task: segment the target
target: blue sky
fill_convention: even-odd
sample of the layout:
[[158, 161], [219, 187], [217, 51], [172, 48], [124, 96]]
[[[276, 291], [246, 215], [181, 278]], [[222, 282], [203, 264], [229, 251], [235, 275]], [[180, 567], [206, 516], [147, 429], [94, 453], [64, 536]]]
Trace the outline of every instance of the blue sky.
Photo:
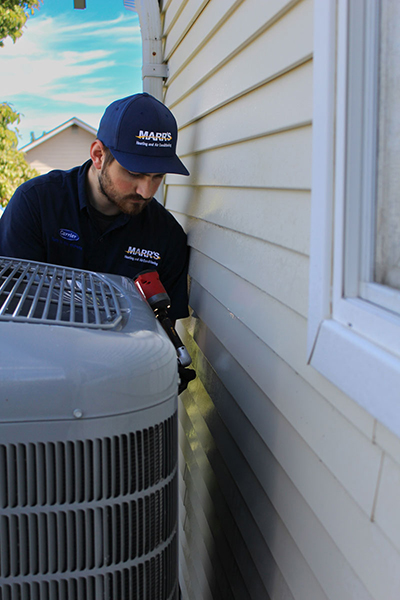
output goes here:
[[18, 127], [20, 135], [19, 148], [30, 142], [32, 131], [37, 138], [75, 116], [96, 128], [106, 106], [115, 99], [142, 91], [141, 70], [141, 39], [138, 15], [134, 12], [126, 10], [122, 0], [86, 0], [86, 10], [73, 9], [73, 0], [43, 0], [41, 5], [27, 21], [23, 35], [14, 43], [8, 38], [0, 50], [0, 79], [1, 83], [0, 102], [8, 102], [22, 116]]

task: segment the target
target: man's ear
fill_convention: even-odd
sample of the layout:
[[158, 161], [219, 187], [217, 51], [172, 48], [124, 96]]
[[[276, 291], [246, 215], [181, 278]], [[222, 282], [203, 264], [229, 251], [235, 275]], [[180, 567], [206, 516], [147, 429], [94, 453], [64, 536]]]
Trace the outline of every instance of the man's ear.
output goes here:
[[101, 170], [102, 165], [104, 157], [104, 146], [100, 140], [96, 139], [90, 146], [90, 157], [92, 160], [94, 166], [97, 170]]

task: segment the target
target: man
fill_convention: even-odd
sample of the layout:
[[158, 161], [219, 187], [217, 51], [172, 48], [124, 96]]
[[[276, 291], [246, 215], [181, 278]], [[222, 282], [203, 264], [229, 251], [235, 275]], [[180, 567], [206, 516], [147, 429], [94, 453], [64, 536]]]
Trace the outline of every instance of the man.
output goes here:
[[153, 198], [165, 173], [190, 174], [176, 154], [177, 124], [169, 109], [149, 94], [141, 93], [113, 102], [106, 110], [101, 120], [97, 136], [90, 149], [90, 160], [81, 166], [67, 171], [56, 170], [26, 182], [17, 189], [0, 219], [0, 255], [125, 276], [132, 278], [145, 269], [155, 269], [171, 299], [170, 317], [174, 320], [188, 316], [187, 281], [187, 245], [185, 232], [171, 214]]

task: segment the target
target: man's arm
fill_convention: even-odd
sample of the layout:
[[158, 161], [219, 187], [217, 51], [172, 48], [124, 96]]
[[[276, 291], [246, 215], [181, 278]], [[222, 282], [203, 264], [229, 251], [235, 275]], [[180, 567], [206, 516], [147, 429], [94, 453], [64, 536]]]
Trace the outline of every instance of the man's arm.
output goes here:
[[16, 258], [21, 258], [43, 262], [46, 262], [46, 252], [43, 240], [40, 215], [37, 209], [36, 194], [31, 188], [24, 192], [22, 188], [18, 188], [9, 203], [0, 219], [0, 255]]

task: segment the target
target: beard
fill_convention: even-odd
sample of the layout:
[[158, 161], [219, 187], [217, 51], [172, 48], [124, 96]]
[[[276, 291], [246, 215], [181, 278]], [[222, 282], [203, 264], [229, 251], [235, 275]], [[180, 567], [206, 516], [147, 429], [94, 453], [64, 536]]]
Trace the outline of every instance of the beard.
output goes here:
[[123, 213], [133, 216], [139, 214], [148, 205], [152, 198], [147, 199], [138, 194], [130, 194], [124, 195], [117, 192], [109, 174], [107, 166], [98, 175], [98, 182], [101, 193], [107, 198], [109, 202], [115, 206]]

